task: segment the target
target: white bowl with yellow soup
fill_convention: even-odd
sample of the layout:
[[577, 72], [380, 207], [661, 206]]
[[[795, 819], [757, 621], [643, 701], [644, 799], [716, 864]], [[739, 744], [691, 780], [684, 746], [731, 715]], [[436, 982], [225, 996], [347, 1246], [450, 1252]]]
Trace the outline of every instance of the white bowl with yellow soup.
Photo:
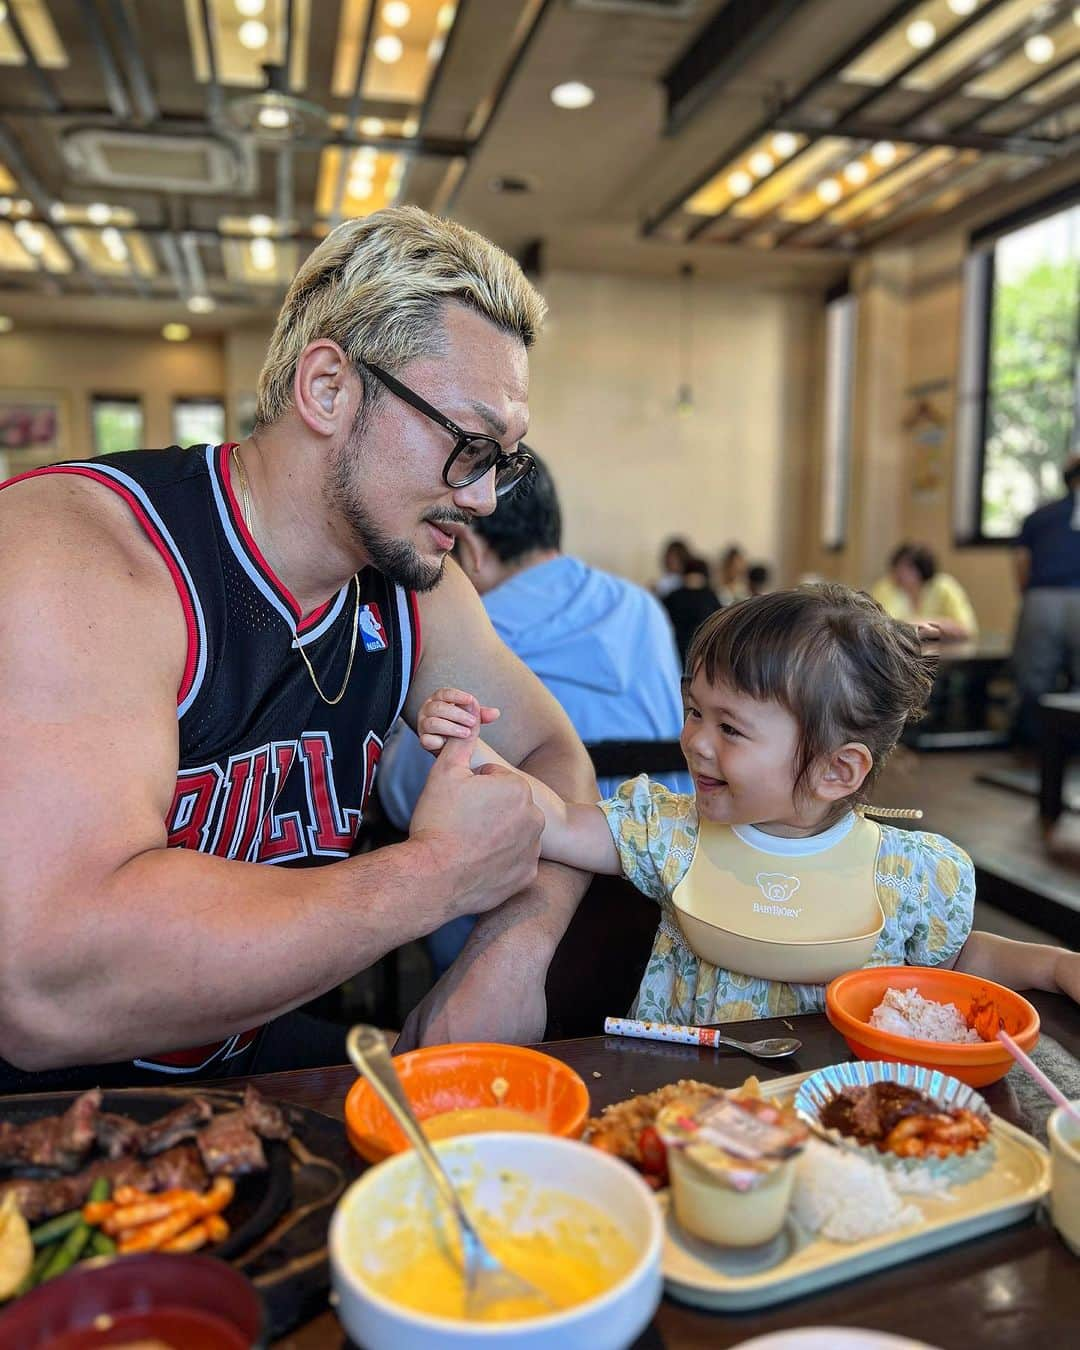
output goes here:
[[445, 1140], [435, 1145], [484, 1241], [507, 1266], [542, 1290], [558, 1310], [552, 1313], [544, 1303], [502, 1309], [503, 1321], [466, 1321], [464, 1283], [459, 1266], [456, 1229], [411, 1151], [393, 1156], [367, 1171], [341, 1198], [330, 1225], [329, 1251], [338, 1315], [350, 1336], [367, 1350], [435, 1350], [487, 1344], [565, 1350], [614, 1350], [632, 1343], [652, 1318], [661, 1296], [662, 1215], [651, 1189], [625, 1164], [585, 1145], [551, 1136], [525, 1133], [489, 1133]]

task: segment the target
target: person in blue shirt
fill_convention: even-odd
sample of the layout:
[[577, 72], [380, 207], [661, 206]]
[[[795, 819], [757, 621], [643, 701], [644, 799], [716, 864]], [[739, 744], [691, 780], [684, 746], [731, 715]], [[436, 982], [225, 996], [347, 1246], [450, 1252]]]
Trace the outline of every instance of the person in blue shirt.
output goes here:
[[[500, 502], [496, 511], [459, 530], [455, 557], [480, 594], [492, 624], [504, 643], [536, 674], [563, 707], [583, 741], [678, 739], [683, 721], [680, 674], [671, 626], [660, 602], [641, 587], [561, 553], [562, 520], [555, 484], [539, 456], [532, 474], [519, 489]], [[381, 803], [390, 823], [405, 831], [434, 760], [409, 729], [400, 723], [384, 748], [375, 782]], [[445, 969], [463, 946], [474, 921], [465, 917], [451, 922], [427, 939], [429, 952], [438, 970]], [[655, 775], [674, 791], [688, 791], [687, 774]], [[610, 795], [619, 780], [599, 780], [601, 796]]]
[[1055, 689], [1061, 672], [1067, 670], [1073, 687], [1080, 687], [1080, 452], [1069, 457], [1062, 468], [1066, 495], [1037, 509], [1023, 521], [1018, 538], [1017, 577], [1023, 596], [1016, 636], [1013, 662], [1019, 702], [1015, 733], [1019, 741], [1036, 741], [1039, 735], [1038, 697]]

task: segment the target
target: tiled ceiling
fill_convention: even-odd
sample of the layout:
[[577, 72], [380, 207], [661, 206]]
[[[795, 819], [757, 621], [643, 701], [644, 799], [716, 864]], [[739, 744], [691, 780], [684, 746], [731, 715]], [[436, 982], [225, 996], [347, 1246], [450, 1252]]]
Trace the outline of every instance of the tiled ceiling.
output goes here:
[[[660, 271], [673, 259], [743, 257], [792, 275], [817, 275], [913, 221], [932, 220], [1020, 178], [1074, 163], [1080, 131], [1080, 4], [1072, 0], [516, 0], [9, 0], [0, 3], [0, 295], [54, 297], [76, 313], [84, 296], [181, 307], [217, 325], [271, 308], [306, 251], [338, 221], [401, 200], [456, 214], [519, 254], [584, 252], [597, 264]], [[596, 98], [580, 111], [553, 106], [550, 90], [570, 79], [588, 84]]]

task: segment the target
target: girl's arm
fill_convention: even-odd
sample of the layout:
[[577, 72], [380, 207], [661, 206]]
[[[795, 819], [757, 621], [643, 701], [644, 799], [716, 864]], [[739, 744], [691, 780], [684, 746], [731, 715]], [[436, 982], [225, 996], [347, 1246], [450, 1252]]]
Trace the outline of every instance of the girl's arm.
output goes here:
[[[603, 812], [594, 804], [566, 802], [544, 783], [524, 773], [528, 780], [535, 805], [544, 813], [545, 827], [541, 842], [541, 853], [544, 858], [586, 871], [611, 875], [621, 875], [619, 855]], [[474, 772], [483, 773], [485, 765], [496, 764], [521, 773], [478, 737], [480, 726], [496, 720], [500, 710], [480, 705], [475, 696], [453, 688], [438, 689], [422, 706], [417, 721], [417, 732], [421, 746], [436, 755], [450, 738], [472, 738], [474, 742], [472, 765]]]
[[998, 983], [1015, 990], [1038, 989], [1066, 994], [1080, 1003], [1080, 953], [1048, 945], [1019, 941], [980, 931], [973, 931], [953, 963], [953, 968]]

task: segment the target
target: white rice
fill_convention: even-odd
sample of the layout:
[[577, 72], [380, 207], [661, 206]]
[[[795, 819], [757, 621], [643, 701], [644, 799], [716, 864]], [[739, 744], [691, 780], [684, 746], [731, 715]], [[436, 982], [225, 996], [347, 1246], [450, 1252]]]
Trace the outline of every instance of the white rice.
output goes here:
[[915, 1206], [904, 1203], [883, 1169], [864, 1159], [811, 1138], [797, 1160], [792, 1206], [795, 1217], [804, 1228], [839, 1242], [856, 1242], [921, 1221], [922, 1214]]
[[936, 1042], [965, 1043], [981, 1043], [981, 1038], [978, 1033], [969, 1027], [957, 1008], [951, 1004], [944, 1004], [922, 997], [917, 990], [888, 988], [881, 1002], [871, 1013], [869, 1025], [879, 1030], [910, 1038]]

